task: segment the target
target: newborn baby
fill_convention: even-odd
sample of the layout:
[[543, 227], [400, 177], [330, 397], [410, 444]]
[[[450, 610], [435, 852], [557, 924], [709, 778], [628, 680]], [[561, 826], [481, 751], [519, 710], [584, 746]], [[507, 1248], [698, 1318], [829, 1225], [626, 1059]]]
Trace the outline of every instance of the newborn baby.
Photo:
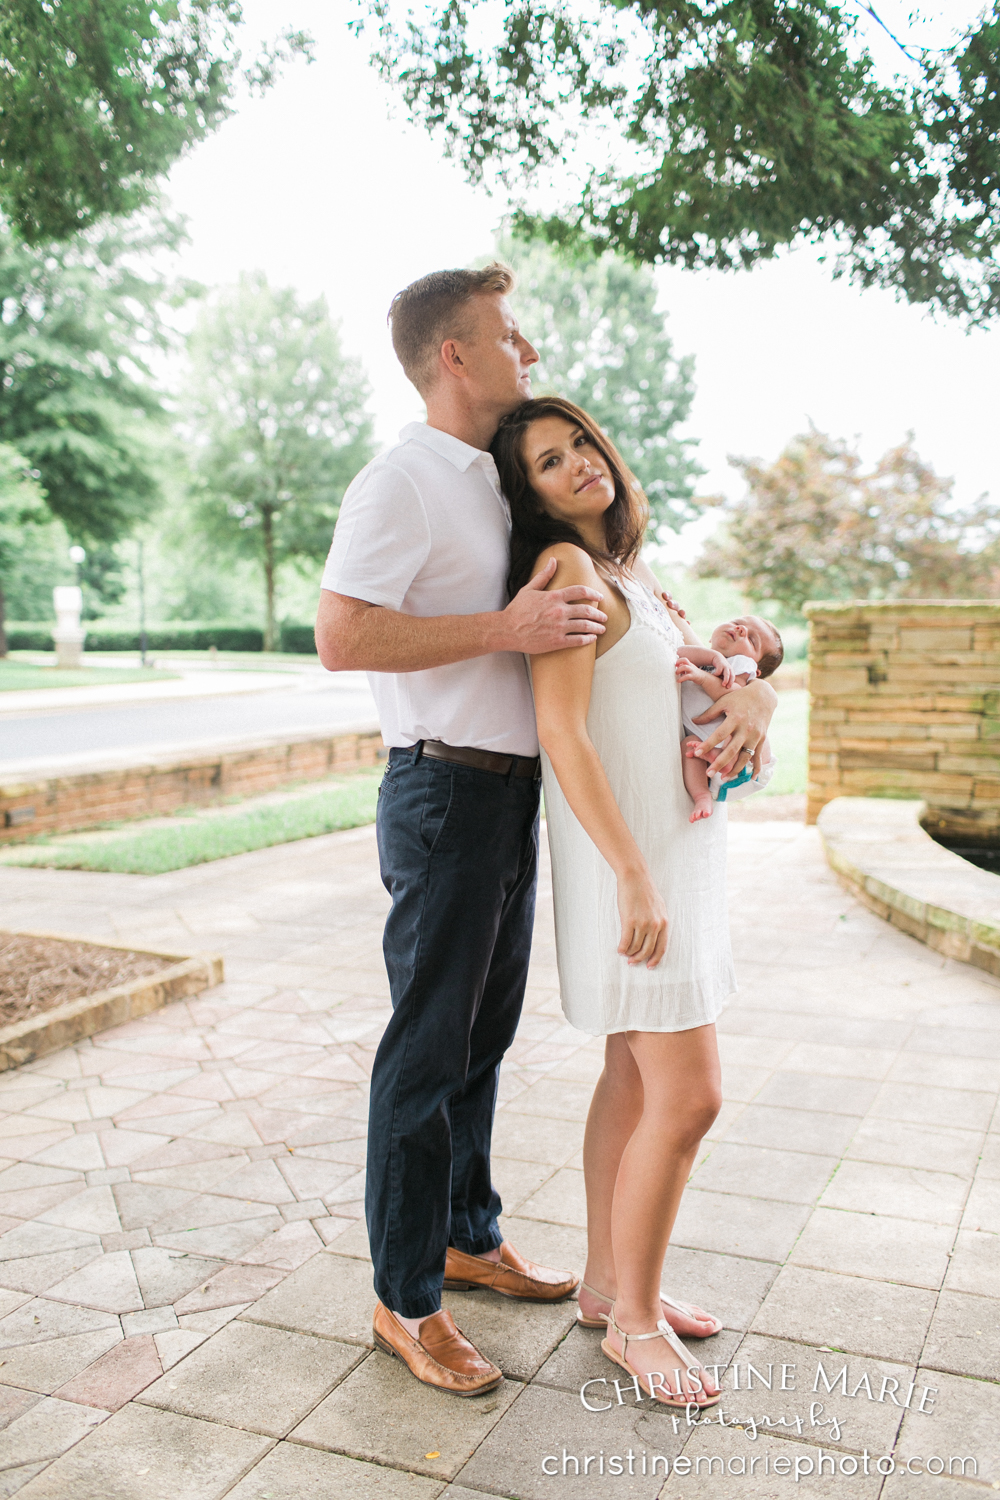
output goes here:
[[729, 740], [723, 741], [701, 759], [695, 749], [724, 720], [722, 715], [699, 726], [693, 722], [731, 687], [770, 676], [783, 660], [783, 646], [776, 628], [757, 616], [746, 616], [720, 625], [711, 633], [711, 647], [684, 645], [677, 649], [676, 677], [682, 684], [682, 718], [689, 737], [682, 743], [684, 783], [695, 805], [690, 822], [711, 816], [713, 799], [723, 800], [738, 786], [742, 797], [768, 784], [775, 764], [767, 739], [762, 747], [761, 772], [754, 779], [749, 765], [736, 777], [726, 782], [711, 770], [711, 763]]

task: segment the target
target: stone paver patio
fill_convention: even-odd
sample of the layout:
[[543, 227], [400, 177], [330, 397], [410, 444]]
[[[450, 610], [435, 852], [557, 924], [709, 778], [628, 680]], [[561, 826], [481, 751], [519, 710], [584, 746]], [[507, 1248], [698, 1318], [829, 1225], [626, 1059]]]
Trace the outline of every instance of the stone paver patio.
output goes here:
[[[574, 1327], [575, 1304], [532, 1308], [469, 1292], [447, 1298], [459, 1323], [503, 1368], [508, 1379], [488, 1397], [462, 1402], [422, 1387], [370, 1345], [371, 1277], [362, 1213], [366, 1078], [388, 1006], [378, 938], [386, 903], [369, 828], [153, 878], [0, 869], [3, 924], [184, 951], [222, 950], [227, 984], [0, 1079], [0, 1500], [355, 1500], [503, 1495], [683, 1500], [857, 1495], [860, 1500], [952, 1500], [1000, 1486], [1000, 985], [891, 929], [844, 894], [824, 866], [815, 829], [759, 821], [730, 828], [733, 927], [742, 988], [721, 1023], [726, 1105], [699, 1160], [668, 1256], [665, 1285], [717, 1311], [725, 1330], [698, 1348], [707, 1363], [736, 1361], [724, 1380], [726, 1423], [757, 1418], [758, 1428], [691, 1427], [610, 1384], [589, 1387], [612, 1408], [589, 1413], [578, 1394], [584, 1381], [621, 1374], [600, 1355], [598, 1334]], [[580, 1142], [602, 1045], [566, 1026], [559, 1008], [548, 897], [543, 892], [529, 994], [519, 1037], [505, 1067], [494, 1157], [511, 1239], [533, 1257], [582, 1269], [585, 1240]], [[945, 1477], [876, 1473], [875, 1458], [896, 1451], [897, 1459], [942, 1457]], [[948, 1457], [974, 1455], [979, 1480], [947, 1478]]]

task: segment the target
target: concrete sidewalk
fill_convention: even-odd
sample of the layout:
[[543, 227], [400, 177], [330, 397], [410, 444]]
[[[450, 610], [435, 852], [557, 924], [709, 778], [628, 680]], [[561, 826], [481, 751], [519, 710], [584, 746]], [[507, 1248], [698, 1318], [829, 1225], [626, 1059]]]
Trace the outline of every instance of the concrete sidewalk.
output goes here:
[[[386, 903], [368, 828], [153, 878], [0, 869], [4, 927], [53, 930], [180, 951], [223, 950], [227, 985], [0, 1078], [0, 1495], [35, 1500], [430, 1500], [437, 1496], [601, 1497], [839, 1497], [960, 1500], [978, 1490], [974, 1480], [876, 1474], [876, 1459], [976, 1458], [979, 1487], [1000, 1486], [1000, 985], [889, 928], [843, 893], [824, 865], [815, 831], [793, 823], [734, 823], [730, 829], [732, 918], [742, 988], [721, 1022], [726, 1107], [704, 1146], [666, 1262], [665, 1287], [718, 1313], [725, 1331], [696, 1348], [706, 1363], [726, 1363], [724, 1420], [694, 1428], [611, 1384], [590, 1386], [593, 1404], [610, 1392], [610, 1410], [586, 1411], [580, 1385], [621, 1374], [600, 1355], [599, 1334], [574, 1327], [575, 1304], [532, 1308], [473, 1293], [448, 1296], [457, 1321], [505, 1370], [505, 1384], [484, 1398], [462, 1402], [423, 1387], [370, 1345], [371, 1277], [361, 1209], [367, 1072], [388, 1008], [378, 937]], [[582, 1270], [585, 1225], [579, 1142], [602, 1045], [565, 1025], [558, 1003], [548, 893], [543, 887], [530, 988], [519, 1036], [504, 1069], [494, 1160], [511, 1239], [531, 1256]]]

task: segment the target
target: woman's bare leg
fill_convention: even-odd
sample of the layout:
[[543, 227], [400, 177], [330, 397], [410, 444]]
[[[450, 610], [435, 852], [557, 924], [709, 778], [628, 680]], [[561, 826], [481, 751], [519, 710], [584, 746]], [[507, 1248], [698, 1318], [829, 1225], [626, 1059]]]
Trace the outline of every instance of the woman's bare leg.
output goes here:
[[[606, 1314], [619, 1289], [612, 1239], [612, 1210], [622, 1157], [643, 1115], [644, 1095], [642, 1076], [626, 1033], [608, 1035], [605, 1052], [605, 1067], [595, 1089], [588, 1116], [583, 1151], [587, 1200], [588, 1256], [583, 1281], [606, 1296], [596, 1297], [583, 1287], [578, 1294], [581, 1311], [587, 1318]], [[715, 1331], [716, 1323], [703, 1309], [694, 1307], [690, 1316], [668, 1307], [666, 1315], [681, 1337], [704, 1337]], [[700, 1028], [711, 1032], [714, 1047], [714, 1028]]]
[[[700, 1141], [717, 1116], [721, 1101], [719, 1063], [714, 1025], [674, 1033], [627, 1032], [625, 1036], [642, 1085], [642, 1113], [622, 1153], [614, 1189], [611, 1216], [612, 1255], [617, 1274], [616, 1320], [622, 1330], [631, 1334], [652, 1331], [663, 1314], [659, 1293], [663, 1262], [680, 1202]], [[643, 1374], [660, 1370], [676, 1390], [675, 1357], [663, 1340], [629, 1344], [628, 1361]], [[698, 1385], [681, 1373], [682, 1388], [696, 1393]], [[611, 1345], [620, 1349], [621, 1341], [610, 1332]]]

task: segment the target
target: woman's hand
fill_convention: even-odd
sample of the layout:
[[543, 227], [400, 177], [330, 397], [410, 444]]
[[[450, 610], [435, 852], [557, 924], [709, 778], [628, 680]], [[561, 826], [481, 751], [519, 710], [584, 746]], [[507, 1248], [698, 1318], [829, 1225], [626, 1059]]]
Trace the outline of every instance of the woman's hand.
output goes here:
[[768, 682], [759, 679], [743, 687], [738, 687], [716, 700], [711, 708], [693, 720], [695, 724], [713, 719], [721, 713], [725, 715], [724, 722], [705, 738], [697, 752], [700, 756], [707, 750], [716, 747], [731, 737], [715, 761], [713, 769], [728, 778], [737, 775], [749, 759], [753, 761], [753, 775], [759, 774], [768, 727], [777, 703], [777, 695]]
[[629, 966], [644, 963], [648, 969], [654, 969], [663, 957], [667, 943], [668, 927], [666, 906], [648, 871], [618, 877], [617, 896], [621, 928], [621, 939], [618, 949], [619, 954], [626, 956]]

